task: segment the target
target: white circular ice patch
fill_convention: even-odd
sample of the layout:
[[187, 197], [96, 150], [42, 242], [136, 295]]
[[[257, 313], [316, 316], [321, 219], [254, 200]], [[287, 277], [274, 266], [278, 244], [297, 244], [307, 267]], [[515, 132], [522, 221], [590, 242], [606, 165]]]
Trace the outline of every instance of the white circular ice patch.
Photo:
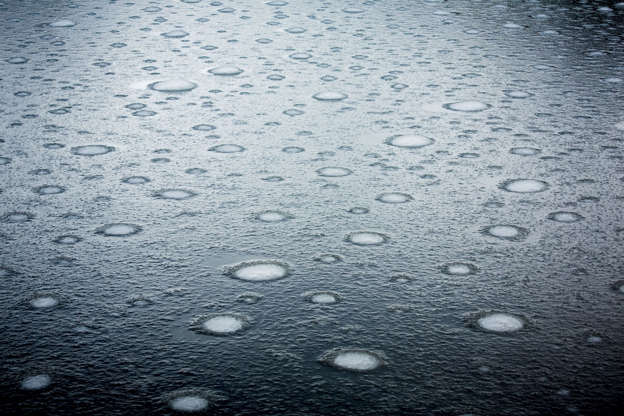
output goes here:
[[208, 407], [208, 402], [205, 398], [198, 396], [192, 396], [183, 396], [172, 399], [169, 403], [169, 406], [174, 410], [181, 412], [198, 412], [204, 410]]
[[424, 136], [416, 135], [397, 135], [390, 138], [386, 140], [386, 144], [397, 147], [411, 149], [421, 148], [433, 144], [435, 140]]
[[171, 80], [159, 81], [149, 85], [149, 88], [156, 91], [163, 92], [173, 93], [184, 92], [192, 90], [197, 87], [196, 83], [187, 80], [181, 79], [173, 79]]
[[403, 193], [395, 192], [389, 193], [383, 193], [377, 196], [375, 199], [380, 202], [391, 204], [399, 204], [406, 203], [412, 200], [413, 198], [411, 195]]
[[514, 179], [512, 180], [508, 180], [500, 184], [499, 188], [506, 191], [516, 193], [536, 193], [546, 191], [549, 187], [549, 183], [540, 180], [530, 179]]
[[523, 328], [524, 324], [523, 320], [510, 314], [502, 313], [490, 313], [478, 319], [477, 323], [481, 329], [492, 332], [503, 333], [515, 332]]
[[51, 384], [51, 377], [45, 374], [38, 374], [40, 375], [31, 376], [24, 379], [21, 384], [21, 388], [25, 390], [35, 391], [37, 390], [41, 390], [47, 387]]
[[331, 101], [329, 102], [341, 101], [347, 98], [347, 95], [342, 93], [331, 91], [326, 91], [328, 92], [323, 92], [317, 93], [313, 95], [313, 98], [319, 101]]
[[346, 241], [356, 245], [365, 246], [372, 246], [384, 244], [388, 241], [388, 237], [386, 235], [376, 232], [368, 231], [352, 232], [346, 237]]
[[484, 103], [476, 101], [465, 101], [461, 102], [450, 103], [442, 105], [444, 108], [452, 111], [465, 112], [478, 112], [486, 110], [492, 107], [491, 105]]
[[43, 309], [50, 308], [54, 307], [58, 305], [58, 300], [51, 296], [42, 296], [34, 298], [30, 302], [31, 306], [37, 309]]
[[253, 282], [260, 282], [276, 280], [286, 277], [289, 272], [288, 266], [286, 264], [270, 260], [259, 260], [257, 261], [247, 262], [234, 266], [230, 272], [233, 277], [241, 280]]

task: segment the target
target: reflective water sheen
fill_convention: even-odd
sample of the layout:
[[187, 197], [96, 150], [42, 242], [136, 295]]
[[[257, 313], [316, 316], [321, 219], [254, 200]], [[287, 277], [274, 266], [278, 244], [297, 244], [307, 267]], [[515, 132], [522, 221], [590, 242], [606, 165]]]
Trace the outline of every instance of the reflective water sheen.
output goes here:
[[0, 416], [42, 415], [389, 416], [536, 416], [555, 415], [620, 416], [624, 407], [624, 47], [624, 2], [616, 0], [258, 0], [0, 0], [0, 126]]

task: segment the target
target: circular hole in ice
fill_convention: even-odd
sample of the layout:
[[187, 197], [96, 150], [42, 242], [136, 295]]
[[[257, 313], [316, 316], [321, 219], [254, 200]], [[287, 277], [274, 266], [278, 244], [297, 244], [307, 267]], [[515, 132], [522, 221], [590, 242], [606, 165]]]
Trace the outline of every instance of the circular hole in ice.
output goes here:
[[256, 261], [244, 262], [234, 266], [229, 270], [229, 275], [235, 278], [246, 281], [257, 282], [272, 281], [286, 277], [290, 273], [289, 266], [285, 263], [272, 260], [258, 260]]
[[389, 237], [383, 234], [377, 232], [369, 231], [361, 231], [348, 234], [344, 240], [355, 245], [364, 246], [374, 246], [383, 244], [388, 241]]
[[530, 179], [511, 179], [513, 180], [508, 180], [500, 184], [499, 188], [508, 192], [519, 193], [536, 193], [546, 191], [549, 187], [549, 183], [540, 180]]
[[143, 229], [139, 226], [134, 224], [124, 223], [111, 223], [98, 228], [96, 231], [96, 233], [106, 236], [122, 237], [127, 236], [133, 235], [139, 233]]
[[432, 144], [435, 142], [434, 139], [418, 135], [396, 135], [398, 136], [393, 136], [387, 139], [385, 143], [392, 146], [403, 148], [412, 149], [421, 148]]
[[350, 169], [339, 167], [322, 167], [324, 168], [317, 169], [316, 172], [319, 176], [328, 177], [343, 177], [352, 174], [352, 172]]
[[285, 153], [293, 154], [298, 153], [304, 152], [305, 150], [304, 148], [296, 146], [289, 146], [282, 148], [282, 150]]
[[213, 74], [213, 75], [222, 76], [233, 76], [238, 75], [244, 72], [241, 68], [235, 67], [237, 66], [223, 65], [225, 66], [220, 66], [209, 70], [209, 72]]
[[115, 150], [115, 147], [111, 146], [101, 145], [85, 145], [83, 146], [71, 147], [71, 153], [75, 155], [84, 156], [97, 156], [109, 153]]
[[624, 280], [621, 280], [614, 282], [611, 286], [614, 291], [624, 294]]
[[51, 296], [40, 296], [33, 298], [30, 302], [31, 306], [34, 308], [38, 309], [42, 309], [51, 308], [57, 306], [59, 302], [57, 299]]
[[362, 349], [337, 349], [325, 353], [321, 358], [321, 362], [336, 368], [356, 372], [364, 372], [376, 370], [385, 364], [385, 362], [381, 355], [375, 352]]
[[347, 95], [342, 93], [329, 91], [327, 92], [323, 92], [317, 93], [313, 95], [313, 98], [319, 101], [328, 101], [330, 102], [341, 101], [347, 98]]
[[30, 376], [25, 378], [21, 383], [21, 388], [24, 390], [28, 390], [33, 391], [45, 389], [47, 387], [51, 384], [51, 377], [46, 374], [40, 374], [38, 375]]
[[375, 199], [380, 202], [392, 204], [397, 204], [406, 203], [412, 200], [413, 198], [411, 195], [403, 193], [395, 192], [389, 193], [383, 193], [377, 196]]
[[159, 81], [148, 85], [149, 88], [156, 91], [163, 92], [173, 93], [184, 92], [192, 90], [197, 87], [196, 83], [187, 80], [179, 79], [171, 79], [173, 80]]
[[153, 195], [155, 198], [164, 199], [181, 200], [185, 200], [197, 196], [194, 192], [182, 189], [164, 189], [154, 193]]
[[213, 146], [208, 149], [210, 151], [220, 153], [235, 153], [242, 152], [246, 149], [244, 147], [239, 145], [233, 144], [221, 144], [219, 145]]
[[562, 223], [572, 223], [580, 221], [584, 219], [584, 217], [578, 213], [566, 211], [559, 211], [548, 214], [547, 218], [554, 221]]
[[0, 166], [9, 164], [12, 160], [11, 158], [5, 157], [0, 157]]
[[525, 324], [523, 319], [510, 314], [496, 312], [485, 314], [476, 321], [480, 329], [490, 332], [501, 333], [508, 333], [517, 331], [523, 328]]
[[443, 107], [448, 110], [462, 112], [478, 112], [486, 110], [492, 107], [491, 105], [484, 103], [476, 101], [462, 101], [464, 102], [459, 102], [444, 104]]

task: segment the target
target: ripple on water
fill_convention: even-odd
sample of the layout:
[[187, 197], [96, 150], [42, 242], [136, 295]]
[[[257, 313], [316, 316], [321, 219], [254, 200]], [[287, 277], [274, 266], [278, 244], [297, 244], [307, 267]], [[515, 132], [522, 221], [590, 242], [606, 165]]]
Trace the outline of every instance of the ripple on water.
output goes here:
[[33, 192], [37, 193], [37, 194], [45, 196], [46, 195], [50, 195], [59, 194], [65, 192], [66, 189], [64, 187], [55, 185], [44, 185], [33, 188]]
[[237, 153], [245, 151], [246, 149], [242, 146], [234, 144], [222, 144], [214, 146], [213, 146], [208, 149], [210, 151], [218, 153]]
[[77, 24], [73, 21], [67, 19], [63, 19], [63, 20], [56, 21], [49, 24], [49, 26], [54, 27], [61, 28], [72, 27], [76, 25]]
[[308, 302], [316, 304], [325, 305], [333, 304], [337, 303], [341, 301], [340, 295], [332, 291], [311, 291], [304, 293], [304, 297]]
[[58, 244], [69, 245], [73, 245], [83, 240], [79, 237], [74, 235], [61, 235], [54, 239], [54, 242]]
[[470, 315], [468, 321], [468, 325], [473, 328], [481, 331], [500, 334], [508, 334], [516, 332], [525, 328], [527, 322], [524, 317], [502, 312], [497, 312], [485, 311]]
[[286, 263], [274, 260], [254, 260], [237, 264], [227, 268], [225, 273], [230, 277], [245, 281], [254, 282], [262, 282], [278, 280], [288, 276], [290, 273], [290, 266]]
[[624, 294], [624, 280], [618, 280], [611, 285], [611, 288], [615, 291], [621, 294]]
[[238, 75], [244, 72], [243, 69], [239, 68], [235, 66], [228, 65], [224, 65], [209, 70], [208, 72], [212, 73], [213, 75], [222, 76], [233, 76]]
[[522, 241], [528, 237], [529, 231], [526, 229], [518, 226], [505, 224], [499, 224], [485, 227], [481, 230], [483, 234], [500, 239], [512, 241]]
[[218, 402], [226, 400], [226, 397], [214, 391], [205, 389], [188, 388], [186, 389], [177, 390], [165, 395], [163, 399], [173, 411], [183, 414], [194, 413], [202, 413], [215, 406]]
[[197, 194], [191, 191], [183, 189], [163, 189], [153, 193], [153, 197], [160, 199], [183, 200], [189, 199], [197, 195]]
[[30, 221], [35, 218], [34, 214], [27, 212], [14, 211], [6, 213], [2, 217], [2, 221], [8, 223], [24, 223]]
[[349, 234], [345, 237], [345, 241], [355, 245], [362, 246], [377, 246], [386, 243], [390, 238], [386, 235], [381, 233], [370, 231], [359, 231], [357, 232], [353, 232]]
[[112, 152], [116, 150], [114, 146], [98, 145], [85, 145], [83, 146], [72, 147], [70, 151], [72, 154], [82, 156], [97, 156], [106, 154]]
[[316, 170], [316, 172], [319, 176], [326, 177], [342, 177], [350, 175], [353, 173], [350, 169], [341, 167], [324, 167]]
[[448, 110], [462, 112], [480, 112], [491, 108], [492, 106], [488, 104], [476, 101], [463, 101], [461, 102], [457, 102], [444, 104], [443, 107]]
[[105, 236], [121, 237], [130, 236], [136, 234], [142, 231], [142, 227], [134, 224], [126, 223], [110, 223], [112, 224], [107, 224], [96, 229], [96, 234], [101, 234]]
[[384, 142], [387, 144], [396, 147], [411, 149], [415, 149], [420, 148], [431, 145], [435, 142], [434, 139], [423, 136], [417, 135], [397, 135], [389, 138]]
[[122, 182], [125, 183], [129, 184], [136, 185], [144, 184], [150, 182], [150, 179], [146, 177], [142, 176], [129, 176], [131, 177], [126, 177], [122, 179]]
[[578, 222], [584, 219], [584, 217], [578, 213], [567, 211], [557, 211], [548, 214], [547, 218], [550, 220], [562, 223], [571, 223]]
[[545, 191], [549, 188], [549, 184], [544, 181], [532, 179], [510, 179], [512, 180], [507, 180], [500, 184], [499, 183], [499, 188], [505, 191], [515, 193], [536, 193]]
[[538, 154], [541, 153], [541, 149], [529, 147], [515, 147], [511, 149], [510, 148], [510, 153], [515, 155], [524, 156], [533, 156]]
[[191, 323], [191, 328], [196, 332], [209, 335], [222, 336], [234, 335], [246, 329], [250, 326], [250, 319], [245, 315], [233, 313], [214, 313], [216, 314], [205, 315], [194, 319]]
[[392, 192], [388, 193], [383, 193], [378, 195], [375, 199], [380, 202], [391, 204], [400, 204], [409, 202], [413, 200], [412, 196], [408, 194], [396, 192]]
[[268, 210], [259, 213], [255, 215], [255, 219], [262, 222], [269, 223], [283, 222], [295, 218], [290, 214], [276, 210]]
[[442, 266], [442, 272], [449, 275], [465, 276], [474, 274], [478, 271], [477, 267], [469, 263], [462, 263], [458, 262], [456, 263], [450, 263]]
[[46, 388], [50, 385], [52, 380], [50, 376], [46, 374], [39, 374], [37, 375], [29, 376], [22, 380], [21, 384], [21, 388], [24, 390], [33, 391], [42, 390]]
[[321, 363], [338, 369], [356, 372], [366, 372], [375, 370], [387, 364], [382, 353], [365, 349], [355, 348], [336, 348], [326, 352], [318, 359]]
[[347, 95], [339, 92], [329, 91], [325, 92], [323, 92], [317, 93], [313, 95], [313, 98], [319, 101], [325, 101], [332, 102], [341, 101], [347, 98]]
[[168, 80], [155, 82], [148, 85], [150, 89], [161, 92], [174, 93], [178, 93], [190, 91], [196, 88], [197, 84], [193, 82], [187, 80], [181, 79], [174, 79]]
[[333, 254], [322, 254], [317, 257], [313, 260], [326, 264], [332, 264], [342, 262], [343, 260], [341, 256]]

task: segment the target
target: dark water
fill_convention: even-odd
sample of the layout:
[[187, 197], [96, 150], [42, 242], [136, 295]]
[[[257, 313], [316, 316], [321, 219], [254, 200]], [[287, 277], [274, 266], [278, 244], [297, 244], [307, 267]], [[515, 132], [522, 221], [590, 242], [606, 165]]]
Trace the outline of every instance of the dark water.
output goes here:
[[0, 413], [10, 415], [166, 415], [183, 405], [214, 415], [622, 415], [624, 378], [624, 213], [624, 94], [624, 3], [555, 1], [273, 1], [211, 2], [207, 0], [36, 2], [0, 2], [3, 36], [0, 61], [0, 266]]

